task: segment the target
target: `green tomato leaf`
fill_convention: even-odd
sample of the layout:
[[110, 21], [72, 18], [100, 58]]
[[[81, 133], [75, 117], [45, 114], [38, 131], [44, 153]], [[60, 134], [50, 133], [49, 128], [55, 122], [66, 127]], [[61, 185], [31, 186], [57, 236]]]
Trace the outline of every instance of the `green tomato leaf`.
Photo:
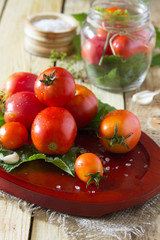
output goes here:
[[155, 48], [160, 48], [160, 32], [158, 27], [156, 26], [154, 26], [156, 33], [156, 43]]
[[[62, 170], [73, 176], [75, 175], [74, 166], [76, 158], [77, 153], [81, 150], [80, 149], [76, 147], [71, 147], [69, 151], [65, 154], [61, 155], [56, 155], [48, 156], [44, 154], [38, 152], [34, 147], [35, 146], [24, 145], [24, 146], [20, 148], [16, 151], [20, 158], [20, 161], [17, 163], [13, 164], [9, 164], [5, 163], [2, 161], [0, 162], [0, 166], [2, 166], [6, 172], [10, 172], [14, 169], [18, 167], [23, 163], [32, 161], [42, 159], [47, 162], [49, 162], [53, 164]], [[0, 149], [0, 153], [1, 153], [5, 156], [13, 153], [13, 151], [1, 147]]]
[[86, 66], [89, 78], [92, 79], [102, 86], [111, 87], [118, 87], [122, 88], [125, 86], [127, 86], [137, 80], [146, 70], [149, 65], [150, 61], [148, 58], [146, 58], [144, 53], [138, 53], [140, 54], [136, 54], [129, 58], [124, 60], [122, 57], [113, 55], [109, 56], [108, 55], [104, 56], [102, 66], [92, 65], [94, 64], [87, 64], [86, 62]]
[[1, 111], [0, 113], [0, 127], [5, 123], [4, 119], [4, 115]]
[[153, 56], [152, 59], [151, 65], [152, 67], [155, 66], [159, 66], [160, 64], [160, 54], [157, 54]]
[[83, 22], [87, 16], [87, 13], [75, 13], [77, 14], [72, 14], [72, 15], [78, 22], [80, 26], [81, 26]]

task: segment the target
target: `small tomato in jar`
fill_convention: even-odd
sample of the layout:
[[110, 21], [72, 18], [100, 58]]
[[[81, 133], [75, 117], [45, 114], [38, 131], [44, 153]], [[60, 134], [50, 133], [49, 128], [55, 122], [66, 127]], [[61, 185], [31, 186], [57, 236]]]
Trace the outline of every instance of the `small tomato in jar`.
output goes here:
[[[100, 60], [103, 54], [105, 43], [105, 38], [100, 36], [96, 36], [92, 38], [87, 40], [84, 44], [81, 51], [82, 57], [86, 60], [88, 64], [99, 65]], [[108, 46], [105, 52], [105, 55], [112, 55], [112, 52], [109, 45]]]
[[100, 124], [99, 131], [99, 137], [102, 144], [109, 152], [118, 153], [124, 153], [128, 152], [134, 148], [138, 142], [140, 138], [141, 134], [141, 128], [139, 119], [131, 112], [126, 110], [117, 110], [109, 113], [103, 118]]

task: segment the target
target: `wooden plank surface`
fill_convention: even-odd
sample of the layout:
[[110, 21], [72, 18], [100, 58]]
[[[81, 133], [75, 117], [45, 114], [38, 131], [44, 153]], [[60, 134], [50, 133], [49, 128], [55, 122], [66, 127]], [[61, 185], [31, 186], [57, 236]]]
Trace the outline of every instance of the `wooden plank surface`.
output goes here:
[[[25, 239], [23, 240], [28, 240], [29, 234], [31, 216], [28, 212], [23, 212], [18, 206], [17, 201], [12, 201], [12, 202], [6, 199], [0, 198], [0, 207], [1, 211], [0, 218], [0, 239], [4, 240], [8, 240], [15, 239], [20, 240]], [[4, 65], [5, 63], [6, 67], [5, 70], [7, 67], [8, 61], [6, 56], [6, 62], [3, 61], [3, 54], [5, 55], [6, 54], [9, 59], [10, 55], [10, 52], [8, 52], [8, 56], [7, 53], [5, 43], [6, 42], [5, 38], [1, 37], [0, 46], [1, 52], [0, 59], [1, 71], [2, 73], [0, 85], [3, 81], [3, 77], [8, 73], [8, 70], [5, 74]], [[6, 4], [7, 0], [1, 0], [0, 2], [0, 6], [1, 26], [0, 24], [1, 31], [1, 35], [5, 36], [6, 31], [7, 32], [5, 28], [1, 28], [5, 11], [7, 12]], [[16, 217], [16, 222], [15, 219], [15, 215]], [[6, 35], [7, 36], [8, 32]]]
[[[48, 1], [44, 0], [29, 0], [25, 1], [13, 0], [8, 0], [3, 15], [0, 26], [1, 37], [0, 40], [0, 46], [1, 52], [0, 59], [0, 63], [3, 63], [3, 67], [1, 67], [1, 72], [0, 87], [2, 86], [2, 82], [11, 74], [14, 72], [25, 71], [37, 72], [33, 65], [31, 70], [31, 57], [24, 49], [24, 31], [26, 16], [34, 14], [38, 12], [48, 12], [59, 11], [61, 10], [62, 2], [61, 0]], [[40, 66], [46, 67], [44, 63]], [[38, 72], [42, 69], [38, 64], [40, 70]], [[42, 62], [45, 62], [43, 59]], [[9, 31], [7, 30], [9, 27]]]
[[[0, 40], [0, 47], [1, 51], [0, 60], [1, 70], [1, 74], [0, 87], [5, 79], [7, 77], [14, 72], [19, 71], [32, 71], [38, 73], [45, 68], [48, 63], [49, 66], [49, 60], [43, 58], [31, 57], [24, 49], [24, 32], [25, 20], [28, 15], [34, 14], [38, 12], [50, 12], [56, 11], [61, 12], [62, 2], [63, 1], [59, 0], [50, 1], [46, 3], [46, 0], [29, 0], [25, 1], [13, 0], [8, 0], [4, 11], [0, 26], [0, 30], [2, 34]], [[30, 231], [31, 223], [31, 214], [26, 211], [22, 211], [18, 206], [17, 201], [11, 202], [6, 199], [0, 198], [0, 206], [1, 210], [0, 219], [0, 240], [28, 240]], [[40, 237], [41, 235], [35, 235], [40, 233], [39, 229], [43, 228], [44, 237], [47, 231], [49, 237], [56, 235], [52, 233], [56, 232], [60, 236], [57, 227], [53, 232], [49, 229], [55, 226], [43, 221], [40, 227], [36, 232], [32, 239], [46, 239]], [[3, 10], [3, 5], [1, 0], [0, 5], [0, 9]], [[9, 31], [7, 31], [8, 27], [7, 27], [9, 23], [10, 25]], [[35, 64], [32, 65], [33, 61]], [[37, 69], [34, 67], [37, 66]], [[63, 237], [60, 239], [64, 239]]]

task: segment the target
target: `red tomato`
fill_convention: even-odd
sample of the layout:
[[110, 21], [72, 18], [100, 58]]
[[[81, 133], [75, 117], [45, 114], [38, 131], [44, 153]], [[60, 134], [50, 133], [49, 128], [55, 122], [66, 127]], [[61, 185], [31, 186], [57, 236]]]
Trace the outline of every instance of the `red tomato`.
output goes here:
[[63, 108], [59, 107], [48, 107], [39, 113], [36, 117], [32, 125], [31, 132], [31, 136], [33, 143], [38, 150], [39, 151], [45, 154], [63, 154], [67, 152], [69, 150], [73, 143], [75, 139], [77, 131], [77, 128], [76, 123], [73, 117], [69, 111]]
[[[120, 35], [122, 36], [117, 36], [113, 41], [112, 45], [115, 52], [117, 54], [125, 59], [129, 58], [134, 55], [143, 52], [147, 52], [149, 51], [148, 48], [146, 41], [144, 40], [133, 40], [130, 38], [124, 35]], [[147, 34], [143, 32], [142, 38], [143, 37], [145, 38]]]
[[66, 69], [59, 67], [53, 67], [46, 70], [39, 75], [35, 83], [35, 87], [34, 88], [36, 97], [43, 103], [48, 106], [63, 106], [67, 102], [74, 96], [75, 92], [75, 81], [73, 77], [70, 72], [69, 73]]
[[33, 121], [36, 115], [42, 110], [46, 107], [46, 106], [41, 103], [35, 96], [33, 92], [29, 92], [26, 91], [22, 92], [18, 92], [12, 95], [6, 102], [6, 110], [4, 116], [5, 123], [6, 122], [20, 122], [26, 126], [28, 130], [29, 128], [30, 130]]
[[86, 126], [90, 123], [97, 113], [98, 107], [98, 102], [96, 97], [94, 93], [86, 87], [82, 85], [78, 84], [76, 84], [76, 93], [69, 102], [65, 106], [65, 108], [69, 110], [75, 119], [77, 124], [77, 127], [82, 127]]
[[75, 171], [78, 178], [82, 181], [88, 184], [87, 185], [87, 186], [92, 183], [94, 183], [98, 186], [100, 179], [103, 178], [103, 166], [100, 159], [94, 154], [92, 153], [83, 153], [85, 154], [81, 154], [76, 160], [75, 165]]
[[135, 147], [139, 140], [141, 135], [141, 128], [140, 123], [137, 117], [132, 113], [126, 110], [118, 110], [108, 113], [102, 120], [99, 129], [99, 134], [100, 140], [103, 146], [109, 151], [115, 153], [123, 153], [128, 152]]
[[16, 72], [8, 77], [5, 81], [3, 85], [2, 89], [6, 94], [6, 98], [10, 98], [9, 97], [17, 92], [26, 91], [34, 92], [34, 87], [35, 81], [37, 77], [37, 75], [31, 73], [25, 72]]
[[111, 14], [115, 13], [117, 16], [120, 16], [124, 14], [124, 9], [123, 8], [115, 7], [111, 7], [106, 9], [106, 13]]
[[97, 36], [99, 37], [106, 38], [108, 33], [107, 31], [102, 28], [98, 28], [97, 31]]
[[16, 149], [20, 147], [25, 144], [28, 138], [28, 132], [25, 126], [22, 124], [18, 122], [8, 122], [10, 123], [5, 123], [5, 124], [1, 126], [0, 131], [0, 141], [3, 147], [11, 150]]
[[[88, 62], [86, 63], [91, 64], [98, 65], [101, 58], [103, 54], [105, 43], [106, 39], [103, 37], [96, 36], [91, 39], [88, 39], [85, 43], [82, 48], [82, 53], [81, 51], [82, 57]], [[112, 55], [112, 52], [109, 45], [108, 45], [106, 50], [105, 55]]]

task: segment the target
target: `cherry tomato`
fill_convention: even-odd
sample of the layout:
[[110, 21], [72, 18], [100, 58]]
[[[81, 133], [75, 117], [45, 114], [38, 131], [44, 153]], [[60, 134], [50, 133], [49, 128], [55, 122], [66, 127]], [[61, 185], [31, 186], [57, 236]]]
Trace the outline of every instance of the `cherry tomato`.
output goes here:
[[44, 105], [36, 98], [34, 93], [32, 92], [22, 91], [24, 92], [18, 92], [12, 95], [6, 102], [6, 110], [4, 116], [5, 123], [6, 122], [20, 122], [26, 126], [28, 130], [30, 129], [33, 121], [36, 115], [47, 106]]
[[63, 108], [59, 107], [48, 107], [42, 111], [36, 116], [32, 125], [31, 132], [31, 136], [33, 143], [38, 150], [39, 151], [46, 154], [63, 154], [67, 152], [70, 148], [72, 145], [75, 139], [77, 131], [77, 128], [76, 123], [73, 117], [69, 111]]
[[28, 138], [28, 132], [25, 126], [22, 124], [18, 122], [8, 122], [10, 123], [5, 123], [5, 124], [1, 126], [0, 131], [0, 141], [3, 147], [11, 150], [16, 149], [20, 147], [25, 144]]
[[9, 97], [17, 92], [26, 91], [34, 92], [34, 87], [35, 81], [37, 77], [37, 75], [31, 73], [25, 72], [16, 72], [8, 77], [5, 81], [3, 85], [2, 89], [6, 94], [6, 98], [10, 98]]
[[115, 153], [123, 153], [128, 152], [135, 147], [139, 140], [141, 135], [141, 128], [140, 123], [137, 117], [132, 113], [126, 110], [117, 110], [109, 113], [103, 118], [100, 124], [99, 130], [99, 134], [100, 140], [103, 146], [109, 151]]
[[97, 113], [98, 107], [98, 102], [96, 97], [94, 93], [86, 87], [82, 85], [78, 84], [76, 84], [76, 92], [74, 96], [65, 106], [65, 108], [69, 110], [75, 119], [77, 124], [77, 126], [78, 128], [86, 126], [90, 123]]
[[97, 36], [103, 38], [105, 38], [106, 39], [108, 32], [102, 28], [99, 27], [97, 30]]
[[139, 35], [142, 38], [138, 40], [134, 40], [124, 35], [120, 35], [115, 38], [112, 43], [113, 48], [116, 54], [117, 54], [125, 59], [129, 58], [134, 55], [139, 53], [144, 52], [146, 53], [151, 51], [153, 47], [151, 46], [154, 46], [154, 42], [148, 44], [147, 39], [149, 39], [149, 34], [147, 31], [143, 30], [135, 32], [133, 34], [137, 39]]
[[75, 171], [78, 178], [82, 181], [88, 184], [87, 185], [87, 186], [91, 184], [91, 183], [95, 183], [97, 187], [98, 186], [100, 179], [103, 178], [103, 166], [100, 159], [94, 154], [92, 153], [83, 153], [85, 154], [81, 154], [76, 160], [75, 165]]
[[110, 14], [114, 14], [118, 16], [123, 16], [124, 12], [125, 12], [123, 8], [117, 7], [111, 7], [106, 9], [106, 13]]
[[70, 72], [69, 73], [66, 69], [59, 67], [53, 67], [46, 70], [39, 75], [35, 83], [35, 85], [34, 89], [36, 97], [43, 103], [48, 106], [63, 106], [67, 102], [74, 96], [75, 92], [75, 81], [73, 77]]
[[[88, 62], [86, 63], [91, 64], [98, 65], [103, 54], [105, 43], [106, 39], [104, 37], [96, 36], [92, 38], [87, 40], [83, 46], [82, 49], [82, 53], [81, 51], [82, 57]], [[106, 50], [105, 55], [112, 55], [112, 52], [109, 45], [108, 45]]]

